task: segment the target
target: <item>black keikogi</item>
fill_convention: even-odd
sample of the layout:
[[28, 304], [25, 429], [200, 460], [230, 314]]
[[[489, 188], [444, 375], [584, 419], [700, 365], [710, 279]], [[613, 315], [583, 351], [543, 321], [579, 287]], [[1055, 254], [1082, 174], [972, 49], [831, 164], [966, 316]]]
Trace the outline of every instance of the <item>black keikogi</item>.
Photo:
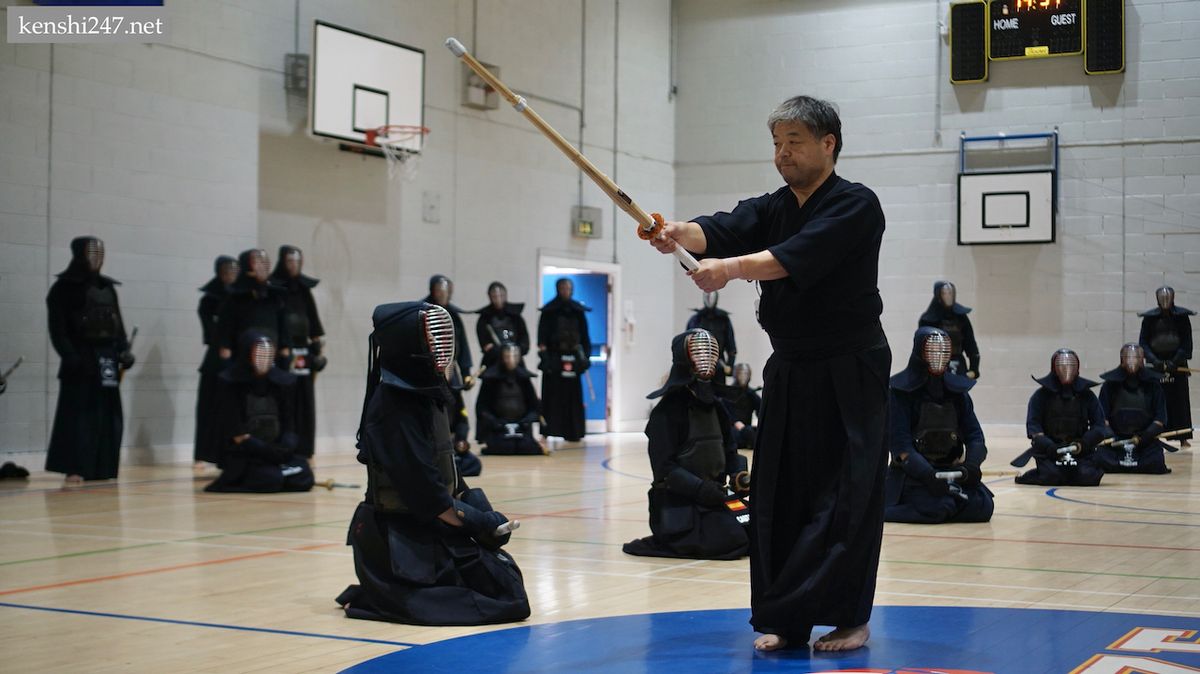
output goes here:
[[[992, 493], [981, 481], [982, 465], [987, 455], [985, 439], [969, 394], [976, 381], [948, 370], [951, 354], [950, 338], [938, 328], [922, 327], [915, 333], [913, 351], [906, 369], [890, 378], [891, 400], [889, 410], [891, 427], [890, 446], [891, 460], [886, 479], [886, 521], [925, 524], [990, 521], [994, 509]], [[955, 479], [943, 479], [938, 473], [958, 473]]]
[[222, 473], [204, 489], [209, 492], [241, 492], [270, 493], [286, 491], [308, 491], [313, 487], [314, 477], [306, 459], [297, 453], [298, 440], [292, 402], [296, 378], [275, 365], [275, 347], [266, 336], [254, 330], [247, 330], [240, 338], [238, 348], [239, 357], [219, 375], [219, 405], [216, 423], [222, 446], [218, 463]]
[[540, 417], [540, 403], [531, 381], [535, 375], [527, 370], [521, 357], [520, 347], [516, 344], [508, 344], [496, 349], [499, 354], [496, 364], [488, 368], [481, 376], [481, 388], [476, 403], [477, 441], [486, 445], [482, 451], [484, 455], [501, 454], [544, 454], [543, 449], [534, 436], [532, 425]]
[[269, 281], [269, 258], [263, 249], [248, 249], [238, 256], [239, 276], [229, 289], [229, 294], [219, 312], [216, 332], [218, 349], [229, 350], [231, 357], [236, 359], [243, 355], [236, 352], [240, 337], [246, 330], [255, 330], [268, 337], [276, 347], [278, 354], [285, 354], [291, 345], [285, 322], [284, 289]]
[[368, 488], [350, 523], [347, 543], [352, 546], [359, 584], [349, 586], [336, 600], [348, 617], [427, 625], [470, 625], [524, 620], [531, 613], [520, 570], [502, 547], [510, 536], [495, 531], [507, 519], [492, 509], [481, 489], [469, 489], [455, 471], [451, 438], [444, 407], [450, 398], [445, 379], [454, 337], [451, 321], [444, 308], [419, 302], [381, 305], [375, 309], [368, 352], [379, 356], [370, 363], [358, 444], [358, 460], [367, 466]]
[[725, 386], [714, 386], [725, 407], [733, 427], [733, 435], [736, 448], [754, 449], [757, 435], [757, 428], [755, 424], [755, 416], [760, 416], [762, 401], [757, 389], [749, 386], [751, 372], [748, 364], [741, 363], [734, 366], [733, 383]]
[[473, 385], [473, 378], [472, 371], [473, 361], [470, 350], [467, 336], [461, 316], [463, 310], [450, 302], [453, 294], [453, 281], [444, 275], [438, 274], [429, 278], [429, 294], [424, 298], [424, 302], [441, 306], [448, 311], [453, 321], [455, 332], [455, 361], [458, 371], [458, 377], [462, 378], [463, 388], [469, 390]]
[[703, 307], [695, 310], [686, 325], [687, 329], [701, 328], [706, 330], [718, 340], [721, 355], [718, 370], [713, 380], [714, 384], [721, 385], [725, 384], [728, 371], [735, 365], [737, 353], [737, 345], [733, 325], [728, 312], [718, 308], [719, 292], [704, 293]]
[[672, 366], [666, 384], [646, 397], [650, 399], [662, 398], [652, 410], [645, 430], [653, 478], [648, 494], [650, 536], [631, 541], [623, 546], [623, 551], [631, 555], [699, 559], [737, 559], [748, 554], [749, 543], [745, 529], [727, 503], [733, 503], [741, 512], [745, 503], [727, 490], [726, 485], [737, 486], [737, 476], [746, 471], [746, 459], [736, 452], [728, 418], [714, 393], [711, 379], [716, 370], [717, 350], [715, 346], [703, 377], [698, 376], [698, 368], [689, 354], [689, 340], [699, 332], [713, 340], [705, 330], [695, 329], [676, 336], [672, 342]]
[[314, 300], [312, 290], [320, 281], [302, 273], [303, 255], [301, 249], [288, 245], [280, 246], [276, 265], [269, 279], [272, 284], [283, 288], [284, 328], [290, 348], [288, 355], [280, 357], [280, 365], [297, 377], [293, 399], [293, 411], [298, 439], [297, 453], [310, 458], [314, 453], [316, 411], [315, 406], [315, 374], [323, 370], [327, 362], [322, 354], [324, 330]]
[[569, 279], [560, 279], [558, 283], [558, 295], [542, 307], [538, 327], [539, 369], [543, 371], [542, 384], [543, 416], [542, 435], [560, 437], [570, 441], [578, 441], [584, 437], [586, 430], [585, 408], [581, 378], [590, 366], [591, 345], [586, 314], [591, 309], [572, 299], [573, 285]]
[[[1164, 285], [1155, 292], [1158, 306], [1139, 315], [1143, 318], [1139, 338], [1148, 364], [1162, 375], [1160, 381], [1165, 397], [1167, 412], [1166, 422], [1168, 430], [1190, 429], [1192, 424], [1189, 383], [1190, 373], [1180, 371], [1188, 368], [1188, 362], [1192, 356], [1193, 340], [1190, 316], [1196, 315], [1195, 311], [1175, 305], [1175, 289]], [[1190, 431], [1173, 437], [1185, 443], [1193, 437]]]
[[1040, 385], [1030, 398], [1027, 410], [1027, 433], [1032, 446], [1011, 462], [1014, 466], [1023, 467], [1032, 456], [1036, 461], [1036, 467], [1014, 478], [1017, 483], [1050, 486], [1097, 486], [1103, 477], [1103, 470], [1095, 461], [1096, 445], [1111, 435], [1099, 399], [1090, 389], [1100, 384], [1078, 376], [1079, 359], [1076, 353], [1068, 349], [1060, 349], [1051, 358], [1051, 370], [1046, 376], [1034, 380]]
[[937, 281], [933, 287], [933, 296], [927, 309], [919, 318], [919, 326], [938, 327], [950, 336], [952, 344], [952, 357], [950, 371], [960, 375], [972, 374], [972, 378], [979, 378], [980, 353], [971, 322], [968, 316], [972, 309], [958, 303], [955, 284], [945, 281]]
[[58, 375], [60, 382], [58, 398], [45, 466], [46, 470], [91, 480], [116, 478], [118, 474], [119, 454], [123, 430], [123, 412], [119, 389], [121, 371], [132, 366], [134, 362], [117, 298], [116, 281], [99, 273], [104, 257], [103, 243], [95, 237], [78, 237], [71, 242], [72, 261], [51, 287], [46, 300], [50, 341], [61, 359]]
[[494, 281], [488, 288], [489, 304], [476, 311], [478, 318], [476, 326], [476, 333], [482, 352], [481, 365], [486, 368], [496, 365], [499, 359], [499, 349], [505, 342], [519, 345], [522, 357], [529, 352], [530, 342], [527, 326], [522, 316], [524, 303], [512, 303], [507, 301], [507, 290], [504, 285]]
[[1107, 472], [1164, 474], [1172, 472], [1166, 465], [1164, 451], [1178, 451], [1157, 438], [1166, 428], [1167, 416], [1165, 397], [1160, 381], [1161, 375], [1144, 367], [1144, 353], [1140, 345], [1131, 343], [1123, 346], [1121, 352], [1121, 366], [1100, 375], [1103, 383], [1098, 397], [1115, 439], [1112, 444], [1099, 447], [1096, 453], [1096, 462]]
[[217, 332], [218, 316], [221, 305], [228, 296], [228, 286], [238, 276], [237, 259], [223, 255], [216, 258], [214, 265], [214, 277], [199, 290], [203, 293], [199, 303], [197, 312], [201, 323], [203, 344], [207, 347], [199, 369], [200, 377], [197, 393], [196, 412], [196, 424], [194, 438], [194, 460], [217, 464], [222, 448], [222, 443], [216, 423], [218, 400], [218, 375], [230, 363], [220, 357]]
[[886, 464], [887, 381], [891, 356], [879, 319], [883, 307], [877, 286], [879, 251], [884, 230], [884, 215], [872, 190], [831, 174], [802, 205], [790, 188], [740, 202], [733, 211], [695, 219], [707, 239], [706, 256], [725, 258], [769, 250], [789, 276], [761, 283], [759, 321], [771, 339], [774, 352], [764, 369], [763, 405], [754, 460], [753, 515], [751, 522], [751, 623], [757, 631], [779, 635], [797, 645], [807, 641], [812, 625], [859, 626], [870, 620], [883, 525], [883, 481]]

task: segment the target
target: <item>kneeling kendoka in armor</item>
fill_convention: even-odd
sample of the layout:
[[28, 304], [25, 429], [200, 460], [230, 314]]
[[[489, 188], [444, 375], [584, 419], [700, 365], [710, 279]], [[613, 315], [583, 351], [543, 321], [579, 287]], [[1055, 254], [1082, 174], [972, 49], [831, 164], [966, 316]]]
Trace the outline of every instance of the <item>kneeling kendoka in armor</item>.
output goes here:
[[945, 332], [951, 339], [951, 359], [948, 368], [950, 372], [973, 379], [979, 378], [980, 354], [971, 322], [968, 316], [972, 309], [958, 303], [955, 285], [948, 281], [937, 281], [933, 287], [933, 297], [925, 312], [919, 317], [919, 326], [935, 327]]
[[762, 402], [757, 389], [749, 386], [752, 372], [748, 363], [737, 363], [733, 370], [733, 386], [716, 386], [721, 399], [731, 420], [735, 445], [739, 449], [754, 449], [757, 433], [757, 428], [754, 417], [760, 414]]
[[454, 354], [455, 329], [446, 309], [419, 301], [382, 305], [375, 309], [369, 349], [372, 358], [359, 434], [358, 460], [367, 466], [368, 488], [349, 525], [348, 544], [352, 546], [359, 585], [351, 585], [336, 600], [348, 617], [428, 625], [469, 625], [518, 621], [529, 617], [530, 609], [519, 567], [501, 548], [509, 540], [507, 518], [493, 510], [482, 490], [468, 488], [455, 471], [452, 443], [444, 407], [450, 398], [446, 375]]
[[1172, 430], [1181, 431], [1174, 436], [1182, 448], [1190, 447], [1192, 422], [1190, 401], [1188, 360], [1192, 357], [1193, 340], [1190, 316], [1196, 315], [1195, 311], [1175, 305], [1175, 290], [1168, 285], [1156, 289], [1157, 307], [1139, 314], [1143, 319], [1139, 339], [1150, 367], [1161, 373], [1160, 383], [1163, 389], [1167, 411], [1166, 423]]
[[533, 426], [540, 416], [540, 404], [530, 379], [535, 376], [527, 370], [523, 362], [521, 347], [514, 343], [507, 343], [497, 349], [500, 355], [497, 364], [485, 370], [481, 377], [481, 389], [476, 403], [477, 441], [484, 444], [483, 454], [545, 454], [545, 450], [534, 437]]
[[736, 452], [727, 415], [715, 397], [710, 380], [715, 376], [719, 354], [716, 340], [705, 330], [693, 329], [676, 336], [672, 343], [672, 367], [666, 384], [647, 398], [662, 398], [652, 410], [645, 431], [654, 480], [648, 493], [650, 536], [625, 543], [623, 551], [631, 555], [699, 559], [737, 559], [749, 553], [747, 531], [734, 511], [745, 513], [745, 503], [726, 489], [727, 482], [738, 491], [749, 491], [747, 460]]
[[1110, 435], [1102, 408], [1096, 396], [1090, 389], [1099, 383], [1078, 376], [1080, 364], [1079, 356], [1071, 349], [1060, 349], [1051, 356], [1051, 373], [1036, 381], [1041, 387], [1029, 398], [1026, 427], [1032, 446], [1010, 463], [1023, 468], [1033, 456], [1037, 467], [1014, 478], [1017, 483], [1050, 486], [1097, 486], [1105, 473], [1095, 462], [1096, 445]]
[[314, 477], [305, 458], [297, 453], [298, 438], [295, 429], [291, 400], [296, 378], [275, 365], [275, 346], [268, 337], [256, 331], [248, 331], [239, 338], [238, 351], [242, 355], [219, 376], [218, 424], [223, 445], [218, 464], [222, 473], [204, 489], [210, 492], [244, 492], [271, 493], [285, 491], [308, 491], [314, 486]]
[[1115, 437], [1112, 443], [1098, 448], [1096, 458], [1100, 466], [1107, 472], [1162, 474], [1171, 472], [1165, 463], [1164, 450], [1175, 451], [1156, 437], [1164, 431], [1167, 417], [1165, 399], [1158, 374], [1144, 368], [1144, 353], [1140, 344], [1128, 343], [1121, 347], [1119, 367], [1102, 374], [1103, 383], [1099, 397], [1100, 402]]
[[990, 520], [994, 507], [992, 492], [981, 482], [981, 465], [987, 454], [984, 437], [968, 392], [976, 382], [946, 370], [951, 357], [950, 339], [941, 329], [922, 327], [916, 331], [913, 350], [906, 369], [891, 378], [891, 438], [890, 443], [891, 461], [885, 481], [885, 521], [910, 523], [985, 522]]

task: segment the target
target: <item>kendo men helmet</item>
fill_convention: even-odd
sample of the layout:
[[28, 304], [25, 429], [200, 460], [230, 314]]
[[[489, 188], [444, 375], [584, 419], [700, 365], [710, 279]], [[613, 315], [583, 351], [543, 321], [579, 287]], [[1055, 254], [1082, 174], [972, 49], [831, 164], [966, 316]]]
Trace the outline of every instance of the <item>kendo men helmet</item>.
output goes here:
[[506, 371], [512, 371], [517, 369], [521, 361], [522, 356], [520, 346], [512, 343], [505, 343], [501, 348], [500, 356], [502, 365]]
[[497, 310], [503, 309], [507, 303], [507, 289], [502, 283], [495, 281], [488, 286], [488, 295], [491, 306]]
[[105, 256], [105, 250], [103, 241], [94, 237], [89, 237], [86, 241], [84, 247], [84, 257], [87, 263], [89, 271], [93, 273], [98, 273], [103, 265]]
[[925, 336], [920, 347], [920, 356], [925, 363], [929, 374], [936, 376], [944, 375], [951, 357], [951, 341], [948, 335], [940, 329], [932, 329]]
[[1080, 360], [1077, 354], [1073, 350], [1066, 348], [1058, 349], [1052, 356], [1051, 361], [1051, 371], [1062, 386], [1072, 386], [1077, 379], [1080, 367]]
[[270, 338], [264, 335], [258, 335], [250, 346], [248, 357], [253, 372], [256, 377], [262, 377], [267, 375], [275, 363], [276, 352], [275, 347]]
[[1141, 345], [1136, 343], [1126, 343], [1121, 347], [1120, 354], [1120, 367], [1126, 372], [1131, 375], [1137, 374], [1144, 366], [1145, 359], [1144, 355], [1144, 351]]
[[1164, 311], [1169, 311], [1174, 308], [1175, 290], [1171, 287], [1167, 286], [1163, 286], [1157, 289], [1155, 293], [1158, 307]]
[[956, 291], [956, 287], [951, 281], [942, 281], [937, 284], [936, 293], [942, 305], [947, 308], [953, 307], [957, 300]]
[[747, 363], [738, 363], [734, 366], [733, 373], [735, 384], [740, 387], [748, 387], [751, 379], [752, 373], [751, 366]]
[[438, 274], [431, 277], [429, 283], [429, 295], [433, 304], [444, 307], [449, 304], [451, 292], [451, 280], [446, 276]]
[[697, 378], [704, 381], [710, 380], [716, 372], [717, 363], [719, 356], [719, 346], [716, 339], [706, 330], [698, 328], [689, 331], [685, 339], [685, 350], [692, 367], [692, 371]]
[[303, 263], [303, 253], [299, 248], [292, 246], [282, 246], [281, 249], [285, 270], [289, 278], [296, 278], [301, 274]]

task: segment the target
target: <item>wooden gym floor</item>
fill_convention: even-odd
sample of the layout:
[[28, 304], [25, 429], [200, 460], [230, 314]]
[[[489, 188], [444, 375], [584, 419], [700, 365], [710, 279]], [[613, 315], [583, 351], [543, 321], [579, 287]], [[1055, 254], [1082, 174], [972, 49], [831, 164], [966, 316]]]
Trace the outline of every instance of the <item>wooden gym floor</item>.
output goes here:
[[[59, 475], [36, 472], [28, 482], [0, 481], [0, 644], [5, 672], [83, 671], [310, 672], [338, 671], [380, 656], [454, 637], [512, 627], [432, 628], [347, 620], [332, 599], [355, 578], [344, 530], [361, 492], [348, 489], [272, 495], [205, 494], [190, 465], [122, 468], [120, 480], [64, 490]], [[1200, 624], [1200, 483], [1191, 450], [1168, 455], [1168, 476], [1106, 476], [1102, 487], [1048, 489], [1014, 485], [1007, 462], [1023, 445], [1022, 438], [989, 434], [992, 455], [984, 471], [996, 495], [996, 515], [989, 524], [932, 526], [886, 525], [876, 605], [1035, 608], [1175, 616]], [[622, 542], [647, 534], [645, 499], [649, 470], [641, 434], [588, 436], [584, 448], [561, 449], [550, 457], [484, 457], [484, 474], [468, 483], [484, 488], [497, 508], [524, 523], [507, 548], [523, 569], [533, 611], [528, 624], [659, 612], [741, 608], [748, 605], [747, 561], [717, 562], [634, 558], [620, 552]], [[348, 446], [320, 448], [317, 478], [362, 483], [366, 477]], [[496, 663], [495, 671], [522, 671], [513, 663]], [[753, 633], [746, 626], [744, 636], [748, 656]]]

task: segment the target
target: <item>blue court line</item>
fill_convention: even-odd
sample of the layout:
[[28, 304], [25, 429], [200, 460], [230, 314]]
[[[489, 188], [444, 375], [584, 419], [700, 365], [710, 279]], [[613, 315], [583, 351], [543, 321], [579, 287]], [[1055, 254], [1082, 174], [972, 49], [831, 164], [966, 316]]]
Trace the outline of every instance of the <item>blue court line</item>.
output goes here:
[[653, 482], [652, 478], [645, 476], [637, 475], [620, 471], [610, 466], [610, 463], [616, 456], [604, 459], [601, 463], [602, 468], [617, 474], [647, 482]]
[[325, 634], [268, 628], [251, 627], [143, 616], [50, 607], [0, 602], [0, 607], [89, 616], [198, 627], [204, 627], [229, 630], [316, 638], [414, 648], [420, 644], [367, 638]]
[[1059, 487], [1053, 487], [1045, 492], [1046, 495], [1052, 498], [1074, 503], [1097, 506], [1138, 511], [1180, 515], [1187, 515], [1200, 516], [1200, 513], [1193, 512], [1155, 509], [1104, 503], [1087, 501], [1065, 497], [1057, 494]]

